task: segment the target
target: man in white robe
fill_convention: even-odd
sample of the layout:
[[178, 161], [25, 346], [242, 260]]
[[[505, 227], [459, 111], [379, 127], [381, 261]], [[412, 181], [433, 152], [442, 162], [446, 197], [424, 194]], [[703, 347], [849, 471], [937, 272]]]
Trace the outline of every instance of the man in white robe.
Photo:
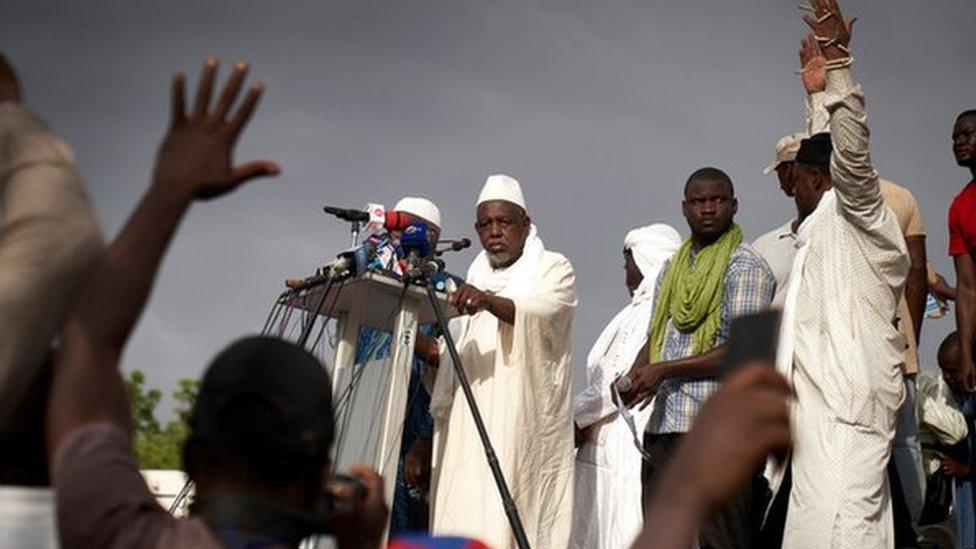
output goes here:
[[[452, 296], [452, 302], [464, 315], [451, 323], [462, 364], [532, 548], [567, 548], [571, 533], [573, 494], [573, 432], [571, 406], [571, 323], [576, 304], [575, 279], [571, 264], [564, 256], [546, 250], [526, 212], [525, 202], [518, 182], [506, 175], [489, 176], [478, 200], [476, 227], [483, 249], [468, 270], [467, 283]], [[478, 539], [497, 549], [516, 547], [514, 538], [469, 409], [458, 384], [448, 352], [442, 346], [440, 364], [432, 393], [431, 411], [435, 419], [433, 470], [432, 532], [436, 535], [462, 535]]]
[[[680, 246], [682, 240], [675, 228], [662, 224], [655, 224], [630, 231], [625, 238], [624, 249], [627, 288], [631, 295], [631, 302], [615, 316], [601, 334], [588, 355], [585, 386], [573, 399], [574, 421], [583, 441], [576, 454], [573, 533], [571, 547], [582, 549], [621, 549], [630, 547], [643, 527], [640, 442], [617, 410], [611, 392], [611, 383], [630, 368], [647, 339], [655, 293], [655, 283], [662, 266]], [[634, 422], [642, 431], [653, 408], [647, 408], [642, 411], [634, 410]]]
[[[849, 67], [850, 25], [844, 21], [835, 2], [815, 2], [813, 15], [805, 18], [825, 44], [823, 53], [812, 35], [804, 41], [804, 48], [816, 49], [818, 61], [806, 64], [804, 70], [827, 69], [824, 106], [829, 114], [830, 134], [820, 133], [802, 142], [794, 172], [795, 197], [800, 215], [797, 239], [798, 248], [785, 300], [777, 366], [793, 384], [796, 396], [793, 411], [795, 444], [792, 459], [793, 485], [789, 500], [783, 548], [873, 548], [894, 547], [890, 494], [885, 472], [895, 431], [895, 415], [904, 395], [900, 367], [904, 359], [904, 340], [893, 323], [909, 266], [907, 248], [894, 215], [884, 203], [877, 173], [870, 160], [863, 94]], [[768, 469], [775, 492], [781, 480], [774, 467]]]

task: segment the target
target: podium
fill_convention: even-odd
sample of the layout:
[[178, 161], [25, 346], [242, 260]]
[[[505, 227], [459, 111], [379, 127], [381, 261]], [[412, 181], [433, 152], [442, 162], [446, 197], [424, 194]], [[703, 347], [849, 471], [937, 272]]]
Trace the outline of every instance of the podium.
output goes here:
[[[335, 410], [336, 434], [333, 449], [333, 471], [346, 471], [353, 463], [362, 463], [373, 468], [383, 476], [386, 502], [391, 511], [395, 488], [415, 342], [419, 325], [434, 324], [437, 319], [424, 287], [405, 284], [400, 279], [380, 273], [371, 272], [347, 280], [311, 289], [301, 298], [293, 298], [286, 304], [314, 313], [323, 293], [327, 292], [319, 313], [324, 317], [338, 320], [337, 340], [330, 372], [333, 388], [333, 406]], [[390, 358], [387, 364], [377, 364], [375, 360], [356, 365], [360, 334], [363, 328], [369, 328], [389, 338]], [[454, 308], [448, 307], [446, 293], [437, 293], [446, 314], [451, 314]]]

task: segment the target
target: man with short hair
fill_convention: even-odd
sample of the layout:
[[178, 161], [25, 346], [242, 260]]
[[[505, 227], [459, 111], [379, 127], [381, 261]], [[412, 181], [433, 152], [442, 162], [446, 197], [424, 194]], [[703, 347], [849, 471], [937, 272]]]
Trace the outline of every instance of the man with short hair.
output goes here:
[[[765, 259], [776, 280], [777, 288], [772, 305], [780, 308], [785, 295], [782, 290], [786, 285], [795, 252], [795, 218], [791, 218], [781, 226], [757, 238], [752, 244], [753, 249]], [[787, 197], [792, 198], [794, 194], [793, 170], [795, 165], [795, 159], [800, 143], [809, 134], [803, 133], [795, 133], [783, 137], [777, 142], [775, 160], [762, 171], [767, 175], [775, 171], [781, 188]]]
[[[863, 95], [849, 68], [851, 23], [843, 19], [836, 1], [811, 1], [813, 14], [803, 17], [815, 32], [804, 39], [802, 48], [811, 52], [803, 72], [823, 74], [825, 93], [821, 97], [831, 133], [817, 133], [801, 143], [794, 175], [798, 218], [797, 241], [799, 247], [785, 298], [777, 366], [793, 384], [796, 394], [793, 410], [796, 437], [792, 461], [792, 483], [783, 542], [783, 547], [893, 547], [894, 541], [891, 501], [885, 474], [895, 430], [896, 413], [904, 395], [901, 366], [904, 362], [905, 341], [896, 328], [897, 306], [909, 269], [909, 254], [896, 219], [884, 202], [876, 169], [871, 165]], [[779, 489], [779, 467], [769, 467], [772, 489]], [[824, 40], [823, 52], [817, 40]]]
[[[731, 323], [734, 318], [768, 308], [777, 284], [765, 261], [743, 241], [741, 229], [733, 221], [738, 206], [732, 182], [728, 175], [716, 168], [703, 168], [693, 173], [686, 182], [682, 210], [692, 232], [658, 275], [654, 309], [647, 343], [624, 378], [622, 397], [627, 405], [653, 402], [653, 409], [645, 432], [645, 447], [652, 460], [645, 465], [644, 499], [652, 499], [659, 485], [659, 478], [704, 403], [718, 388]], [[750, 547], [753, 542], [753, 533], [757, 528], [755, 512], [757, 501], [751, 484], [729, 505], [719, 510], [701, 531], [702, 547]]]
[[251, 86], [239, 108], [232, 111], [248, 71], [245, 62], [237, 63], [215, 106], [210, 105], [218, 61], [207, 60], [191, 114], [185, 113], [184, 78], [180, 73], [173, 80], [171, 127], [158, 153], [152, 185], [114, 242], [102, 255], [66, 322], [47, 413], [47, 438], [52, 481], [56, 492], [61, 543], [67, 547], [215, 547], [236, 546], [297, 547], [302, 538], [330, 530], [340, 547], [379, 547], [387, 518], [379, 475], [360, 466], [351, 470], [366, 490], [363, 498], [351, 497], [356, 491], [345, 485], [339, 494], [327, 495], [326, 484], [330, 479], [329, 451], [334, 428], [331, 407], [331, 384], [322, 364], [305, 350], [284, 341], [260, 337], [242, 339], [222, 351], [207, 369], [192, 413], [189, 438], [184, 449], [184, 465], [197, 490], [190, 519], [176, 519], [159, 506], [139, 472], [130, 439], [130, 410], [118, 364], [125, 344], [146, 303], [160, 262], [186, 211], [194, 200], [221, 196], [253, 178], [277, 175], [281, 168], [267, 159], [232, 165], [233, 147], [255, 109], [264, 85]]
[[[487, 180], [478, 199], [475, 228], [484, 249], [471, 264], [465, 283], [451, 298], [452, 304], [464, 315], [452, 321], [450, 328], [465, 372], [531, 546], [540, 549], [563, 549], [569, 545], [573, 508], [573, 432], [570, 389], [571, 325], [576, 304], [575, 279], [571, 264], [564, 256], [546, 249], [528, 214], [520, 183], [505, 175], [492, 175]], [[445, 348], [440, 348], [441, 361], [432, 393], [431, 411], [435, 419], [432, 495], [432, 532], [437, 535], [465, 535], [482, 541], [496, 549], [515, 548], [515, 541], [469, 409]]]
[[949, 234], [949, 254], [953, 257], [957, 282], [956, 313], [957, 330], [960, 335], [961, 359], [957, 370], [948, 373], [948, 383], [955, 392], [976, 393], [976, 364], [973, 359], [974, 338], [976, 338], [976, 110], [967, 110], [957, 117], [952, 133], [953, 151], [958, 166], [969, 169], [972, 179], [955, 198], [950, 207], [948, 216]]

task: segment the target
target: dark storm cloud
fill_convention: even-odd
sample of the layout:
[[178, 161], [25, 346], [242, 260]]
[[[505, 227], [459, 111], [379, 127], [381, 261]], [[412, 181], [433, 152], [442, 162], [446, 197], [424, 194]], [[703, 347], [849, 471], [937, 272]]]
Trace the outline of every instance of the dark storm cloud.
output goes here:
[[[150, 306], [125, 356], [126, 367], [147, 369], [154, 384], [173, 387], [176, 377], [197, 376], [214, 351], [234, 336], [258, 330], [270, 301], [284, 277], [308, 272], [348, 243], [344, 226], [320, 216], [318, 204], [357, 205], [373, 200], [391, 204], [404, 193], [433, 197], [444, 211], [446, 235], [472, 235], [473, 200], [486, 174], [505, 171], [522, 181], [532, 215], [549, 247], [567, 254], [577, 269], [580, 298], [574, 345], [577, 366], [607, 319], [625, 301], [620, 244], [626, 230], [650, 222], [667, 222], [687, 233], [678, 207], [683, 179], [700, 165], [717, 165], [733, 175], [741, 203], [739, 220], [750, 240], [787, 219], [793, 208], [772, 179], [759, 173], [779, 136], [803, 128], [803, 95], [795, 74], [796, 46], [803, 30], [794, 3], [785, 0], [711, 1], [493, 1], [347, 2], [279, 1], [162, 2], [90, 0], [86, 2], [19, 2], [0, 19], [0, 46], [21, 69], [28, 99], [72, 142], [105, 230], [114, 235], [146, 186], [156, 143], [164, 127], [168, 76], [179, 68], [195, 75], [204, 55], [251, 59], [254, 75], [269, 82], [266, 99], [243, 141], [241, 156], [265, 155], [283, 163], [284, 173], [278, 180], [257, 182], [226, 199], [194, 206], [166, 262]], [[971, 0], [925, 3], [906, 0], [871, 0], [844, 4], [861, 18], [854, 33], [858, 72], [867, 92], [875, 161], [883, 174], [915, 191], [929, 229], [929, 257], [943, 273], [952, 273], [946, 250], [945, 210], [965, 176], [953, 166], [948, 145], [949, 126], [956, 112], [975, 105], [976, 78], [971, 61], [976, 39], [970, 31], [976, 8]], [[937, 338], [952, 325], [944, 319], [927, 327], [922, 362], [930, 366]], [[452, 259], [461, 273], [473, 254]]]

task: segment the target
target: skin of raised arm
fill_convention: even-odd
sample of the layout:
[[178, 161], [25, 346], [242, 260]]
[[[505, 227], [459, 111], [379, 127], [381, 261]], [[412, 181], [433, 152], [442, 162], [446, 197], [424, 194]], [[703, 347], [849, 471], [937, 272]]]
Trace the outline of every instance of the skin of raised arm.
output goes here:
[[187, 116], [184, 105], [184, 76], [178, 73], [173, 80], [171, 125], [158, 153], [152, 184], [117, 238], [102, 254], [82, 293], [82, 297], [69, 314], [63, 332], [62, 350], [54, 377], [48, 410], [48, 450], [51, 455], [67, 434], [84, 423], [108, 421], [127, 431], [130, 417], [124, 383], [118, 369], [119, 358], [126, 342], [146, 303], [161, 260], [185, 213], [194, 199], [215, 197], [230, 191], [252, 178], [278, 174], [279, 166], [269, 161], [257, 161], [236, 165], [232, 164], [233, 147], [255, 108], [263, 90], [261, 85], [252, 86], [234, 116], [228, 116], [246, 75], [248, 65], [238, 62], [214, 109], [209, 106], [218, 62], [212, 58], [205, 64], [192, 113]]
[[829, 61], [846, 58], [850, 56], [848, 48], [851, 39], [853, 26], [857, 18], [848, 20], [844, 19], [836, 0], [810, 0], [810, 5], [815, 14], [803, 16], [803, 20], [809, 25], [814, 32], [815, 36], [830, 40], [829, 44], [825, 43], [822, 49], [827, 60]]
[[976, 369], [972, 356], [974, 335], [974, 316], [976, 316], [976, 271], [972, 257], [968, 254], [954, 256], [957, 282], [956, 324], [959, 335], [961, 356], [959, 366], [947, 381], [952, 385], [954, 390], [964, 392], [976, 392]]
[[922, 323], [923, 323], [928, 291], [927, 262], [925, 243], [925, 236], [913, 236], [906, 239], [911, 264], [905, 288], [905, 294], [913, 325], [915, 340], [919, 341]]

